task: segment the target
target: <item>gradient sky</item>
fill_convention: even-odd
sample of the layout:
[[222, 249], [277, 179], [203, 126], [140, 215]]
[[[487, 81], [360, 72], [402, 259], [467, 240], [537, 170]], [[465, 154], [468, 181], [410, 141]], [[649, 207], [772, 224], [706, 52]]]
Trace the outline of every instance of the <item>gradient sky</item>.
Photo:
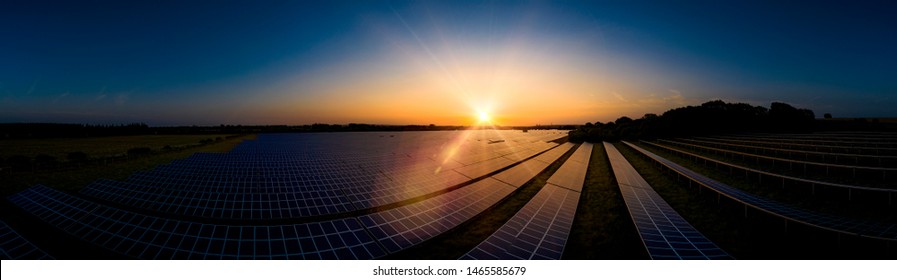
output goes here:
[[767, 106], [775, 100], [839, 117], [896, 117], [897, 97], [897, 1], [832, 3], [805, 1], [699, 1], [616, 2], [590, 1], [548, 2], [493, 1], [33, 1], [4, 0], [0, 5], [0, 122], [142, 123], [161, 125], [358, 123], [463, 125], [472, 123], [479, 111], [486, 111], [500, 124], [521, 125], [604, 122], [626, 115], [634, 117], [716, 99]]

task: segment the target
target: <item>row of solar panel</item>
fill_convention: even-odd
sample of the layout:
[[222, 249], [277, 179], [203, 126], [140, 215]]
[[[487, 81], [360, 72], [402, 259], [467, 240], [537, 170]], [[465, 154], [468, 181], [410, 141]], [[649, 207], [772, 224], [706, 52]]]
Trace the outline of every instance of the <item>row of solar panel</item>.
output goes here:
[[803, 150], [823, 152], [856, 154], [869, 155], [897, 155], [897, 149], [891, 148], [864, 147], [852, 146], [843, 146], [827, 145], [809, 144], [789, 143], [778, 141], [766, 141], [746, 140], [726, 138], [716, 137], [695, 137], [695, 139], [733, 143], [742, 143], [767, 147], [787, 148], [788, 149]]
[[32, 260], [54, 259], [52, 257], [29, 241], [24, 238], [17, 232], [4, 222], [0, 220], [0, 259], [5, 260], [15, 260], [19, 259]]
[[785, 158], [761, 155], [719, 148], [710, 147], [701, 145], [668, 140], [659, 140], [659, 141], [699, 150], [715, 152], [753, 158], [780, 162], [784, 163], [833, 168], [853, 170], [860, 170], [886, 172], [897, 172], [897, 168], [879, 167], [861, 166], [837, 164], [823, 163], [812, 161], [797, 160]]
[[822, 145], [843, 146], [879, 147], [886, 148], [897, 148], [897, 138], [874, 138], [852, 137], [839, 137], [835, 136], [807, 138], [802, 137], [751, 135], [742, 135], [738, 136], [725, 136], [726, 138], [747, 140], [766, 141], [771, 141], [806, 144]]
[[230, 259], [237, 258], [260, 259], [278, 258], [289, 259], [368, 259], [384, 256], [385, 252], [370, 236], [355, 218], [300, 224], [265, 226], [231, 226], [192, 222], [160, 218], [118, 209], [85, 200], [39, 185], [9, 197], [10, 201], [48, 223], [72, 235], [109, 250], [126, 256], [145, 259]]
[[717, 160], [692, 153], [667, 146], [650, 142], [642, 142], [646, 144], [691, 157], [698, 158], [707, 162], [711, 162], [723, 166], [727, 166], [736, 169], [745, 171], [747, 173], [759, 174], [772, 177], [795, 182], [806, 183], [813, 185], [824, 186], [845, 189], [862, 190], [866, 191], [879, 192], [885, 194], [897, 193], [897, 189], [891, 188], [881, 188], [842, 184], [828, 182], [801, 178], [783, 175], [756, 169], [749, 168], [726, 162]]
[[892, 241], [897, 239], [897, 224], [858, 219], [821, 213], [799, 208], [764, 197], [752, 194], [711, 179], [705, 176], [681, 166], [671, 161], [661, 157], [628, 142], [623, 143], [666, 167], [697, 183], [722, 195], [730, 198], [752, 208], [793, 221], [824, 229], [842, 233]]
[[610, 143], [605, 142], [604, 146], [618, 185], [629, 213], [649, 255], [653, 259], [732, 259], [729, 255], [704, 236], [675, 211], [641, 176], [622, 154]]
[[[352, 180], [367, 172], [350, 172], [351, 176], [330, 174], [330, 178], [313, 182], [308, 178], [292, 178], [288, 181], [271, 182], [272, 179], [284, 179], [284, 177], [267, 178], [263, 181], [249, 177], [250, 182], [234, 180], [248, 178], [237, 176], [206, 175], [193, 176], [154, 170], [150, 173], [139, 173], [132, 176], [127, 183], [99, 181], [87, 187], [83, 192], [87, 195], [121, 204], [146, 209], [184, 215], [232, 219], [261, 219], [282, 218], [339, 213], [353, 210], [350, 200], [356, 198], [359, 209], [374, 207], [396, 202], [443, 189], [467, 181], [465, 177], [451, 171], [434, 174], [419, 171], [413, 176], [403, 176], [398, 170], [378, 177], [369, 175], [358, 180]], [[490, 173], [514, 163], [508, 159], [499, 158], [494, 160], [463, 167], [461, 171], [471, 179]], [[398, 177], [394, 181], [388, 177]]]
[[[462, 257], [462, 259], [560, 259], [563, 253], [567, 238], [570, 232], [584, 181], [593, 147], [592, 143], [583, 143], [561, 166], [548, 180], [548, 183], [509, 220], [494, 233]], [[557, 185], [551, 182], [562, 182], [564, 186]]]
[[838, 163], [851, 162], [856, 165], [865, 166], [890, 167], [897, 167], [897, 156], [865, 155], [857, 154], [835, 153], [776, 148], [759, 146], [728, 143], [683, 138], [678, 140], [688, 143], [706, 145], [711, 147], [722, 148], [745, 152], [776, 156], [785, 156], [792, 159], [814, 160], [829, 163]]

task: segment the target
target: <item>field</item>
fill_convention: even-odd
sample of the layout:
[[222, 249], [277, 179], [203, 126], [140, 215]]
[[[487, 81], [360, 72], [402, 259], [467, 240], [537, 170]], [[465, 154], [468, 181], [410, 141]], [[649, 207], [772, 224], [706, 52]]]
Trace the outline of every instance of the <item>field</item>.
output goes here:
[[[752, 134], [612, 143], [566, 143], [564, 131], [469, 130], [465, 131], [271, 134], [235, 138], [78, 169], [16, 171], [29, 176], [4, 177], [5, 197], [1, 216], [15, 240], [2, 242], [18, 248], [2, 258], [119, 259], [700, 259], [894, 259], [897, 234], [895, 166], [897, 136], [889, 134], [843, 133], [785, 135]], [[182, 145], [208, 138], [167, 137], [154, 140], [107, 139], [120, 147]], [[56, 140], [47, 140], [46, 147], [67, 147]], [[99, 153], [103, 149], [84, 146], [78, 148]]]

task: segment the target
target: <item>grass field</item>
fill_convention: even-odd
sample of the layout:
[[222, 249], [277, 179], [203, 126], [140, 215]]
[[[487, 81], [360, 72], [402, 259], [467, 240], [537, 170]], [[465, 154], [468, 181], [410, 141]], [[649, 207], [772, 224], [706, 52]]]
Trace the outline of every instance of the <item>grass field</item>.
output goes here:
[[[42, 184], [62, 190], [76, 190], [82, 188], [91, 182], [99, 178], [122, 180], [136, 171], [150, 169], [161, 164], [166, 164], [176, 159], [185, 158], [196, 152], [227, 152], [243, 140], [254, 138], [255, 135], [240, 136], [208, 144], [163, 152], [159, 149], [167, 145], [174, 146], [184, 146], [198, 144], [201, 139], [223, 137], [227, 135], [168, 135], [164, 136], [139, 136], [111, 137], [76, 139], [46, 139], [26, 141], [22, 140], [9, 141], [9, 140], [0, 141], [4, 147], [4, 154], [8, 148], [17, 154], [33, 153], [56, 154], [64, 154], [74, 150], [82, 151], [92, 156], [88, 151], [98, 152], [119, 153], [125, 152], [131, 147], [151, 147], [156, 153], [132, 159], [90, 164], [80, 167], [55, 170], [13, 171], [6, 171], [0, 172], [0, 195], [6, 196], [22, 190], [36, 184]], [[22, 148], [11, 148], [14, 143], [23, 144]]]

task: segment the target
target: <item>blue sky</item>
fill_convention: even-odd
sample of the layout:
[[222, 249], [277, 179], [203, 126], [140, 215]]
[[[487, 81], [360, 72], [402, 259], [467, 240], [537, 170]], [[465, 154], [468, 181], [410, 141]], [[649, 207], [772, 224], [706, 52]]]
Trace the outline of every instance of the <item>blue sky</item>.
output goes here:
[[752, 1], [569, 1], [563, 2], [475, 1], [3, 1], [0, 10], [0, 122], [147, 123], [151, 125], [285, 124], [366, 122], [399, 124], [416, 123], [462, 124], [479, 111], [487, 111], [503, 123], [519, 125], [608, 121], [623, 115], [634, 117], [716, 99], [767, 106], [776, 100], [840, 117], [893, 117], [897, 101], [897, 16], [897, 4], [891, 1], [812, 2]]

